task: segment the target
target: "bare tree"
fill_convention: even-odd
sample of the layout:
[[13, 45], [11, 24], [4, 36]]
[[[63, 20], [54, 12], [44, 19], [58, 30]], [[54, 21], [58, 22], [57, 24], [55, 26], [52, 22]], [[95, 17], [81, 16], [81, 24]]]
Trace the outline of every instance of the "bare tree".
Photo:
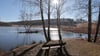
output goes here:
[[[44, 35], [45, 35], [47, 41], [50, 41], [51, 40], [51, 37], [50, 37], [50, 19], [51, 19], [51, 15], [53, 15], [54, 12], [56, 15], [57, 15], [58, 19], [57, 19], [58, 20], [58, 25], [60, 25], [59, 23], [60, 23], [60, 17], [62, 13], [62, 8], [65, 0], [63, 0], [63, 2], [61, 2], [61, 0], [58, 0], [61, 3], [59, 4], [59, 9], [57, 9], [55, 10], [54, 5], [51, 4], [52, 3], [51, 0], [34, 0], [33, 4], [36, 6], [40, 8], [40, 15], [41, 15], [42, 23], [43, 23], [43, 31], [44, 31]], [[47, 26], [45, 25], [45, 21], [44, 21], [44, 13], [46, 18], [46, 14], [48, 18], [48, 31], [46, 32], [46, 30], [45, 27]], [[57, 11], [58, 14], [56, 14], [56, 12], [53, 11]], [[59, 33], [59, 35], [62, 35]], [[59, 17], [58, 16], [59, 15]], [[29, 1], [28, 1], [29, 2]], [[59, 11], [59, 12], [58, 12]], [[60, 31], [59, 31], [60, 32]], [[47, 34], [48, 33], [48, 34]], [[61, 38], [60, 39], [61, 39]]]
[[[51, 40], [51, 36], [50, 36], [50, 19], [51, 19], [51, 16], [52, 14], [55, 13], [57, 17], [56, 18], [57, 18], [57, 25], [59, 27], [58, 32], [59, 32], [59, 37], [60, 37], [60, 39], [63, 38], [61, 37], [61, 32], [60, 32], [60, 17], [63, 11], [63, 9], [62, 10], [63, 6], [65, 4], [65, 0], [62, 0], [63, 1], [59, 0], [57, 1], [59, 4], [56, 4], [56, 8], [55, 8], [55, 5], [52, 5], [52, 1], [51, 0], [44, 0], [44, 3], [45, 5], [44, 5], [44, 10], [46, 15], [47, 14], [47, 17], [48, 17], [48, 38], [49, 38], [49, 42]], [[54, 11], [54, 10], [56, 10]], [[57, 11], [55, 12], [55, 11]], [[58, 12], [56, 13], [56, 12]], [[57, 13], [59, 13], [57, 14]], [[46, 6], [47, 5], [47, 6]], [[53, 11], [54, 11], [54, 12]], [[59, 16], [58, 16], [59, 15]]]
[[46, 31], [44, 19], [43, 8], [43, 2], [44, 1], [40, 0], [40, 8], [41, 16], [43, 27], [44, 34], [47, 42], [49, 41], [49, 39], [46, 33]]
[[[48, 5], [47, 3], [48, 7], [47, 5], [48, 9], [47, 7], [48, 11], [48, 14], [47, 12], [48, 16], [48, 37], [51, 38], [50, 35], [50, 21], [51, 17], [50, 16], [54, 13], [56, 15], [57, 23], [58, 32], [60, 41], [62, 40], [60, 26], [61, 28], [60, 23], [60, 18], [63, 13], [62, 14], [63, 10], [64, 9], [62, 9], [65, 4], [65, 0], [57, 0], [56, 3], [57, 4], [50, 5], [53, 3], [49, 0], [48, 1]], [[54, 15], [53, 14], [53, 16], [54, 16]], [[50, 38], [50, 40], [51, 40], [51, 39]]]
[[50, 4], [51, 4], [50, 0], [48, 0], [48, 34], [49, 42], [51, 40], [50, 33], [50, 13], [51, 15], [50, 10], [50, 6], [51, 8]]
[[[88, 42], [91, 42], [91, 26], [92, 26], [92, 0], [79, 0], [79, 1], [77, 0], [79, 4], [77, 5], [78, 8], [76, 10], [79, 10], [80, 12], [79, 12], [80, 15], [82, 15], [82, 17], [81, 17], [82, 18], [82, 17], [88, 17]], [[80, 13], [81, 12], [81, 13]], [[84, 15], [84, 16], [83, 16]]]
[[21, 11], [20, 18], [23, 23], [24, 29], [25, 27], [25, 32], [28, 33], [32, 32], [31, 27], [32, 29], [32, 22], [29, 22], [33, 20], [33, 15], [34, 17], [33, 13], [33, 9], [31, 5], [31, 4], [30, 2], [28, 6], [26, 2], [28, 0], [20, 0], [21, 2]]
[[33, 15], [31, 14], [26, 13], [25, 11], [21, 11], [20, 18], [23, 23], [23, 25], [25, 29], [25, 31], [26, 33], [31, 32], [32, 23], [30, 22], [32, 19]]
[[[31, 0], [26, 0], [25, 2], [28, 4], [32, 3], [30, 4], [34, 7], [38, 7], [40, 9], [38, 13], [39, 14], [41, 15], [42, 22], [44, 34], [47, 42], [50, 41], [50, 0], [33, 0], [35, 1]], [[44, 17], [44, 12], [47, 13], [48, 17], [48, 32], [46, 31], [46, 27]], [[47, 12], [48, 10], [48, 14]], [[46, 7], [46, 5], [47, 5], [47, 6]], [[44, 9], [45, 9], [45, 10], [44, 11]], [[37, 13], [36, 12], [36, 14], [37, 14]]]
[[58, 31], [60, 42], [61, 43], [62, 43], [62, 39], [61, 32], [60, 27], [61, 29], [60, 24], [60, 12], [58, 11], [60, 11], [58, 7], [57, 10], [57, 21]]
[[100, 6], [99, 9], [98, 21], [96, 29], [96, 31], [94, 39], [94, 44], [97, 40], [97, 36], [99, 31], [100, 23]]
[[91, 42], [91, 28], [92, 30], [91, 26], [91, 22], [92, 18], [91, 19], [92, 15], [91, 13], [92, 11], [91, 4], [92, 0], [88, 0], [88, 42]]
[[61, 22], [60, 21], [62, 9], [65, 3], [65, 0], [58, 0], [56, 4], [55, 3], [56, 9], [55, 7], [56, 12], [57, 24], [58, 32], [59, 38], [60, 40], [59, 39], [60, 43], [62, 43], [62, 39], [61, 32]]
[[[93, 1], [93, 0], [77, 0], [79, 4], [77, 5], [78, 8], [76, 10], [80, 10], [80, 12], [78, 12], [82, 16], [81, 18], [88, 18], [88, 42], [91, 42], [91, 32], [92, 32], [92, 17], [94, 16], [92, 14], [95, 14], [96, 10], [94, 10], [96, 8], [97, 4], [95, 4], [96, 0]], [[81, 13], [80, 12], [81, 12]]]

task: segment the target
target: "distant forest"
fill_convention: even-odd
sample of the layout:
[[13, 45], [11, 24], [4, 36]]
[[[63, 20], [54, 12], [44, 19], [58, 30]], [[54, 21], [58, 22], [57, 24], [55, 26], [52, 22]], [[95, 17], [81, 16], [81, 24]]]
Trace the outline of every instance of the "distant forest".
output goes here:
[[[23, 21], [11, 22], [8, 23], [4, 22], [0, 22], [0, 26], [6, 26], [19, 25], [23, 25], [27, 23], [29, 24], [36, 25], [42, 25], [42, 21], [40, 20], [34, 20], [30, 21]], [[75, 21], [72, 19], [67, 18], [69, 19], [60, 19], [60, 21], [61, 25], [68, 26], [73, 26], [78, 23], [84, 22], [88, 22], [84, 20], [78, 20]], [[51, 19], [51, 25], [57, 25], [57, 23], [56, 19]], [[48, 24], [48, 20], [45, 20], [45, 24], [47, 25]]]

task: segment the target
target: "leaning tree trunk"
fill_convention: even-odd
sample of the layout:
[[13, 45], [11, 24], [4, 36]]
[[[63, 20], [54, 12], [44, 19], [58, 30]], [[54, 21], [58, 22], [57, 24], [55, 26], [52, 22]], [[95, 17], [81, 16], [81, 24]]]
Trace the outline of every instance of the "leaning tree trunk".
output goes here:
[[48, 34], [49, 42], [51, 40], [50, 33], [50, 0], [48, 0]]
[[44, 34], [47, 42], [49, 41], [49, 40], [46, 33], [45, 25], [43, 12], [43, 7], [42, 0], [40, 0], [40, 9], [42, 22]]
[[59, 42], [62, 43], [62, 39], [60, 27], [60, 7], [58, 7], [57, 10], [57, 24], [58, 30], [59, 40], [60, 38]]
[[91, 12], [91, 0], [89, 0], [88, 3], [88, 42], [91, 42], [91, 15], [92, 17]]
[[97, 36], [99, 31], [100, 21], [100, 6], [99, 9], [98, 21], [96, 29], [96, 31], [94, 39], [94, 44], [97, 40]]

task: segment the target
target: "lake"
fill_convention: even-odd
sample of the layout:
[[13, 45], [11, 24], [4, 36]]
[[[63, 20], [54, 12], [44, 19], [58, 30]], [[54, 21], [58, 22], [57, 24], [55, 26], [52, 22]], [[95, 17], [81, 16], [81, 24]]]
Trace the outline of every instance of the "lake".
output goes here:
[[[32, 28], [32, 30], [37, 30], [40, 32], [36, 33], [27, 34], [23, 33], [18, 33], [18, 31], [24, 31], [24, 28], [22, 27], [0, 27], [0, 49], [4, 51], [8, 51], [19, 46], [25, 45], [29, 45], [33, 43], [35, 41], [36, 42], [45, 41], [44, 33], [43, 32], [42, 28]], [[80, 37], [80, 34], [79, 33], [75, 33], [63, 31], [61, 31], [61, 34], [63, 39], [66, 38], [75, 38]], [[51, 39], [54, 40], [59, 40], [58, 35], [57, 28], [50, 28], [51, 32]], [[87, 34], [82, 34], [82, 38], [88, 37], [87, 36]]]

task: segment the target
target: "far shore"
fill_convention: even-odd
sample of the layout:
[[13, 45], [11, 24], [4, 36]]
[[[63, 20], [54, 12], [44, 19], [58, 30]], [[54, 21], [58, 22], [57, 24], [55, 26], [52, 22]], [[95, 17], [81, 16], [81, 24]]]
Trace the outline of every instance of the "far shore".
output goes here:
[[[77, 33], [83, 33], [88, 34], [88, 28], [87, 27], [83, 27], [82, 29], [82, 27], [70, 26], [61, 26], [61, 30], [63, 31], [67, 31]], [[32, 26], [32, 28], [42, 28], [44, 26], [40, 25], [36, 25]], [[22, 26], [15, 25], [13, 26], [0, 26], [1, 27], [24, 27]], [[96, 30], [96, 28], [92, 28], [92, 32], [90, 33], [95, 34]], [[57, 26], [53, 25], [51, 25], [51, 28], [57, 28]], [[100, 35], [100, 30], [99, 33]], [[47, 26], [46, 27], [47, 29]]]
[[[72, 27], [74, 26], [68, 27], [69, 26], [65, 27], [62, 27], [62, 30], [65, 31], [73, 32], [78, 33], [83, 33], [88, 34], [88, 28], [86, 27], [81, 28], [83, 27]], [[92, 28], [92, 30], [91, 34], [95, 34], [96, 30], [96, 28]], [[99, 33], [100, 35], [100, 31], [99, 29]]]

